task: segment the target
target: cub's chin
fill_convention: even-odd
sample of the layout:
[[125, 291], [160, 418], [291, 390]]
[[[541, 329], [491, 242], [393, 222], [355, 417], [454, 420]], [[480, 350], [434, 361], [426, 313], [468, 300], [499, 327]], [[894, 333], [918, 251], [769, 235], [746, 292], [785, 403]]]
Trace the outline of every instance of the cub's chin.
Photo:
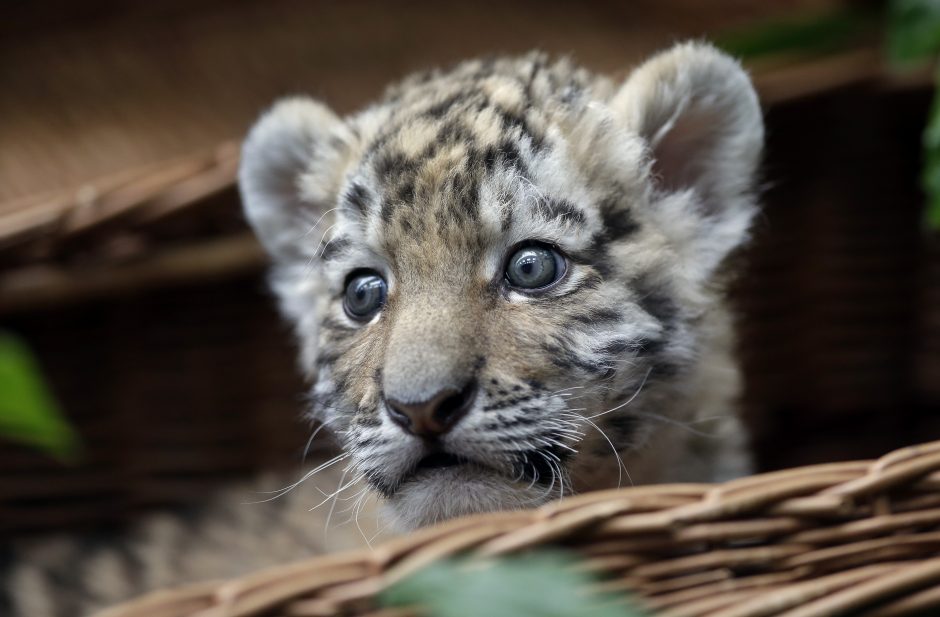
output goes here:
[[549, 487], [524, 481], [514, 481], [491, 470], [472, 464], [463, 464], [457, 466], [440, 468], [420, 469], [410, 476], [386, 502], [386, 514], [400, 531], [407, 531], [463, 515], [504, 510], [520, 509], [540, 505], [550, 500], [555, 493]]

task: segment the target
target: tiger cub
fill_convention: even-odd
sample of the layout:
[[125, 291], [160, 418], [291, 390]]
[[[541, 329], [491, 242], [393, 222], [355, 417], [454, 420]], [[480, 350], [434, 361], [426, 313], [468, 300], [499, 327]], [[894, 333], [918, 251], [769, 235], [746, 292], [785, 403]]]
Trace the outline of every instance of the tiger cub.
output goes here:
[[348, 472], [383, 497], [399, 527], [406, 529], [473, 512], [533, 506], [576, 492], [638, 483], [722, 479], [748, 471], [746, 442], [735, 408], [740, 385], [730, 313], [724, 297], [725, 257], [745, 241], [756, 210], [754, 184], [763, 143], [763, 118], [751, 81], [738, 63], [707, 44], [685, 43], [652, 57], [620, 84], [541, 54], [465, 62], [451, 70], [420, 73], [389, 89], [380, 102], [344, 119], [308, 97], [283, 100], [260, 118], [244, 145], [239, 181], [247, 218], [273, 259], [273, 286], [302, 346], [302, 364], [313, 386], [312, 415], [330, 427], [348, 456]]

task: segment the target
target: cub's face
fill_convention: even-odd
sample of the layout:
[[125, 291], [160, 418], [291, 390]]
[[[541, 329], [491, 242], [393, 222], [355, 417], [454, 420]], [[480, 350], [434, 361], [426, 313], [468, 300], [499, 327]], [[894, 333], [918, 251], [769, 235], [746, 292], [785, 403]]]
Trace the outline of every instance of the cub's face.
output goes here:
[[343, 121], [310, 99], [293, 99], [278, 104], [259, 121], [246, 142], [240, 179], [247, 215], [275, 259], [274, 285], [302, 343], [303, 363], [313, 383], [313, 413], [339, 436], [351, 479], [361, 477], [390, 502], [405, 527], [470, 512], [535, 505], [571, 492], [626, 482], [622, 456], [640, 446], [654, 427], [648, 417], [670, 415], [663, 407], [679, 394], [701, 357], [697, 325], [710, 307], [712, 277], [726, 254], [743, 240], [753, 209], [749, 191], [762, 140], [760, 114], [748, 80], [736, 63], [707, 46], [685, 44], [652, 59], [618, 89], [565, 63], [547, 64], [541, 56], [463, 64], [450, 73], [413, 77], [376, 106]]

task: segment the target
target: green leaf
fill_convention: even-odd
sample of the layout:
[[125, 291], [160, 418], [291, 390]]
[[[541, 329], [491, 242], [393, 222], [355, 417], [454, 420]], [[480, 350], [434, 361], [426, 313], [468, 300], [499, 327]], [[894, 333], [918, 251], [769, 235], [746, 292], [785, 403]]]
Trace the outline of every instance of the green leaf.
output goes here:
[[926, 194], [927, 202], [925, 210], [925, 224], [929, 230], [940, 231], [940, 151], [935, 150], [927, 152], [925, 165], [922, 174], [922, 187]]
[[940, 50], [940, 0], [892, 0], [889, 5], [888, 18], [888, 39], [887, 44], [889, 56], [894, 62], [905, 63], [926, 59], [932, 59]]
[[644, 614], [625, 603], [622, 598], [591, 593], [588, 588], [596, 581], [587, 575], [574, 569], [572, 560], [558, 553], [538, 553], [524, 556], [505, 558], [483, 564], [457, 561], [447, 561], [434, 564], [399, 583], [381, 595], [379, 601], [385, 607], [420, 607], [421, 614], [433, 617], [637, 617]]
[[37, 364], [26, 345], [11, 334], [0, 332], [0, 436], [36, 447], [63, 461], [73, 461], [78, 451], [78, 440], [75, 433], [64, 418], [43, 380]]
[[806, 55], [830, 53], [847, 48], [861, 36], [873, 31], [876, 24], [873, 13], [847, 8], [822, 14], [810, 15], [792, 19], [774, 21], [750, 27], [746, 30], [732, 32], [718, 38], [718, 45], [730, 54], [750, 59], [773, 54], [801, 54]]
[[928, 201], [927, 208], [925, 212], [925, 223], [929, 230], [940, 232], [940, 200], [935, 196]]
[[926, 127], [923, 134], [924, 161], [921, 179], [921, 184], [926, 196], [925, 223], [929, 229], [940, 232], [940, 76], [936, 76], [934, 95]]

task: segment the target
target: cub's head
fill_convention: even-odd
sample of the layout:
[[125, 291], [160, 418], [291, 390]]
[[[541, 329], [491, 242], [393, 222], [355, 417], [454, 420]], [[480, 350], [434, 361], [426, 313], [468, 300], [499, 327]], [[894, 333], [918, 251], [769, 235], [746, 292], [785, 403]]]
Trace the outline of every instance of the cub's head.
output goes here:
[[334, 431], [348, 456], [350, 478], [360, 476], [387, 499], [405, 527], [469, 512], [534, 505], [573, 491], [612, 485], [630, 475], [619, 462], [635, 456], [665, 420], [684, 414], [683, 404], [703, 394], [702, 366], [712, 360], [707, 316], [721, 306], [716, 281], [724, 257], [744, 240], [754, 209], [751, 187], [762, 144], [762, 118], [750, 81], [737, 63], [707, 45], [685, 44], [650, 59], [619, 86], [563, 62], [548, 63], [542, 55], [466, 63], [449, 72], [419, 75], [390, 90], [381, 103], [344, 119], [317, 102], [301, 98], [279, 102], [259, 120], [245, 143], [239, 179], [247, 215], [275, 262], [273, 284], [302, 344], [302, 363], [314, 385], [312, 413]]

